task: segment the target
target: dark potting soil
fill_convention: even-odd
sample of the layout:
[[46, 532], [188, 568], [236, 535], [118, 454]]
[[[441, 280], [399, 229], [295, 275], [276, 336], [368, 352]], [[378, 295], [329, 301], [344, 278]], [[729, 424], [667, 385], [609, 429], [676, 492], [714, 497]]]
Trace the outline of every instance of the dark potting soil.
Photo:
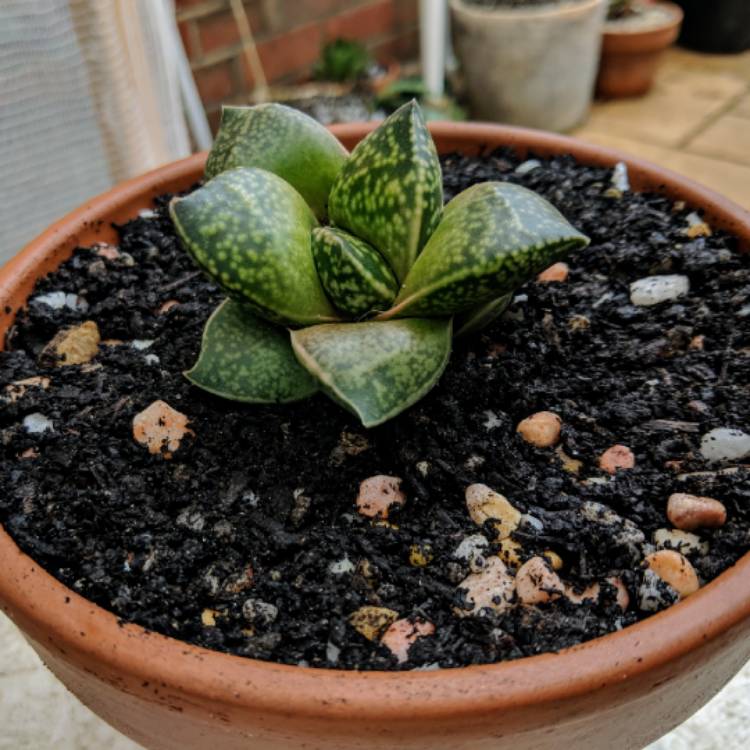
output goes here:
[[462, 0], [467, 5], [472, 5], [491, 9], [498, 8], [525, 8], [539, 6], [544, 6], [566, 4], [571, 4], [582, 0]]
[[[193, 643], [250, 657], [324, 667], [392, 669], [494, 662], [558, 649], [608, 633], [650, 615], [639, 607], [645, 545], [581, 516], [582, 503], [599, 502], [635, 524], [649, 543], [655, 530], [667, 527], [666, 500], [673, 491], [712, 496], [727, 505], [728, 521], [722, 528], [697, 532], [709, 546], [687, 554], [704, 584], [750, 550], [750, 491], [747, 468], [726, 472], [700, 458], [700, 437], [714, 427], [746, 427], [750, 420], [750, 260], [735, 253], [735, 239], [721, 232], [693, 239], [686, 234], [688, 210], [659, 196], [613, 191], [610, 170], [580, 166], [570, 157], [554, 158], [521, 175], [515, 155], [504, 150], [481, 158], [443, 158], [446, 200], [475, 182], [496, 179], [520, 183], [545, 195], [593, 242], [570, 258], [571, 275], [565, 283], [527, 283], [503, 318], [483, 333], [459, 342], [439, 385], [415, 407], [372, 431], [323, 396], [286, 406], [237, 405], [192, 388], [181, 374], [197, 357], [203, 323], [222, 297], [179, 247], [161, 197], [156, 209], [119, 227], [121, 256], [111, 261], [84, 247], [37, 286], [33, 297], [59, 290], [80, 296], [78, 309], [55, 310], [37, 299], [18, 315], [0, 359], [0, 383], [44, 375], [50, 388], [30, 387], [14, 402], [6, 395], [0, 408], [0, 520], [24, 551], [71, 588], [127, 621]], [[487, 556], [497, 550], [491, 523], [479, 528], [468, 517], [463, 492], [475, 481], [489, 485], [533, 518], [515, 532], [524, 559], [551, 549], [563, 558], [562, 578], [580, 587], [616, 574], [626, 583], [632, 603], [623, 614], [608, 586], [600, 600], [574, 605], [566, 599], [496, 615], [458, 618], [453, 610], [464, 601], [458, 587], [470, 566], [453, 555], [462, 539], [480, 533], [490, 541]], [[401, 667], [387, 649], [355, 632], [346, 618], [362, 605], [378, 605], [434, 623], [435, 635], [418, 639]], [[160, 398], [189, 417], [192, 431], [169, 461], [133, 440], [132, 417]], [[62, 326], [95, 320], [104, 339], [122, 340], [121, 345], [104, 345], [91, 365], [55, 367], [41, 352]], [[407, 503], [381, 526], [356, 513], [359, 482], [377, 473], [402, 477]], [[542, 409], [562, 416], [562, 450], [583, 463], [577, 475], [564, 468], [555, 450], [533, 448], [515, 433], [519, 420]], [[650, 274], [686, 274], [691, 284], [688, 296], [652, 307], [631, 305], [628, 283]], [[596, 464], [603, 451], [618, 442], [633, 449], [637, 465], [610, 478]], [[22, 424], [31, 414], [51, 420], [52, 429], [32, 434]], [[415, 545], [432, 561], [419, 568], [411, 554]], [[664, 587], [660, 607], [673, 601]]]

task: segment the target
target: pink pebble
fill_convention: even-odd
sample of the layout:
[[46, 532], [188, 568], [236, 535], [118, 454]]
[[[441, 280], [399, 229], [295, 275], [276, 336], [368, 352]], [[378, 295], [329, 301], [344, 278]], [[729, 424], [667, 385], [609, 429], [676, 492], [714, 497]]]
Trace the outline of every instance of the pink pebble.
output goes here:
[[635, 457], [631, 450], [626, 446], [617, 444], [611, 447], [602, 454], [599, 460], [599, 465], [601, 469], [613, 475], [620, 469], [632, 469], [635, 465]]
[[387, 647], [396, 657], [400, 664], [407, 661], [409, 649], [418, 638], [434, 634], [435, 626], [430, 621], [418, 620], [413, 622], [408, 619], [399, 619], [387, 629], [380, 642]]
[[406, 501], [406, 495], [400, 490], [401, 478], [387, 475], [376, 475], [361, 482], [356, 502], [358, 512], [367, 517], [384, 519], [388, 517], [390, 507], [394, 505], [403, 505]]

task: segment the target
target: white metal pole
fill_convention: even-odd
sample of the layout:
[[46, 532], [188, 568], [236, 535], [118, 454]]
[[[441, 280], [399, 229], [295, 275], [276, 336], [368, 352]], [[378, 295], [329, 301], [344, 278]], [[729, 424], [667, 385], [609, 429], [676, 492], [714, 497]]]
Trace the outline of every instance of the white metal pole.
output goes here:
[[438, 99], [442, 97], [444, 93], [447, 23], [447, 0], [420, 0], [420, 45], [422, 74], [425, 85], [430, 97]]

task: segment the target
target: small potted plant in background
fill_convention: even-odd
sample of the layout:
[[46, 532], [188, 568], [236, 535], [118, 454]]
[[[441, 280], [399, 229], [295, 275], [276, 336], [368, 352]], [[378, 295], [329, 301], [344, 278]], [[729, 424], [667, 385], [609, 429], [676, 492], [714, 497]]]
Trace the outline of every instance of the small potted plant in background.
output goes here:
[[597, 95], [606, 98], [613, 98], [643, 95], [650, 89], [664, 52], [678, 37], [683, 15], [680, 7], [670, 2], [651, 2], [647, 0], [610, 0], [608, 15], [603, 34], [601, 59], [597, 83]]
[[475, 115], [480, 119], [557, 131], [567, 131], [582, 123], [588, 113], [598, 66], [601, 35], [607, 0], [450, 0], [455, 49], [465, 78], [468, 95]]

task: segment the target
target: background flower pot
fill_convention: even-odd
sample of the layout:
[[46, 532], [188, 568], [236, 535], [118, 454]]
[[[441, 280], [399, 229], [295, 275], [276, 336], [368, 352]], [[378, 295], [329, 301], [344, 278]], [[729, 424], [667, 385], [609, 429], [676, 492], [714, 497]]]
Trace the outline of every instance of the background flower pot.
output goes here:
[[[678, 724], [715, 694], [750, 657], [750, 555], [689, 599], [635, 626], [565, 651], [500, 664], [429, 672], [358, 673], [276, 665], [214, 652], [127, 625], [59, 583], [19, 550], [11, 538], [0, 528], [0, 603], [47, 665], [82, 701], [114, 726], [150, 749], [274, 750], [305, 747], [311, 750], [343, 750], [399, 748], [552, 750], [567, 745], [585, 750], [639, 748]], [[70, 215], [33, 242], [0, 273], [0, 331], [5, 331], [38, 278], [58, 265], [77, 245], [117, 240], [110, 224], [133, 216], [159, 193], [187, 188], [201, 176], [204, 156], [199, 155], [127, 182]], [[750, 216], [732, 203], [669, 172], [614, 152], [550, 134], [494, 126], [438, 123], [432, 129], [439, 151], [473, 153], [504, 144], [542, 155], [571, 153], [586, 164], [611, 165], [625, 159], [634, 189], [658, 190], [704, 210], [707, 220], [738, 235], [750, 247]], [[358, 124], [334, 129], [350, 148], [373, 126]]]
[[674, 0], [685, 11], [685, 18], [679, 40], [680, 44], [699, 51], [718, 53], [735, 53], [750, 49], [750, 4], [745, 0], [714, 0], [710, 2], [703, 0]]
[[636, 25], [631, 26], [616, 22], [606, 22], [604, 29], [600, 65], [596, 88], [598, 95], [607, 98], [625, 97], [642, 95], [650, 89], [663, 52], [674, 42], [678, 35], [683, 14], [678, 6], [669, 2], [659, 2], [658, 7], [664, 10], [668, 17], [662, 24], [641, 29]]
[[591, 0], [526, 8], [490, 9], [466, 4], [463, 0], [450, 0], [455, 49], [461, 63], [474, 115], [480, 119], [557, 131], [571, 130], [585, 119], [591, 101], [599, 57], [602, 27], [606, 11], [606, 0]]

